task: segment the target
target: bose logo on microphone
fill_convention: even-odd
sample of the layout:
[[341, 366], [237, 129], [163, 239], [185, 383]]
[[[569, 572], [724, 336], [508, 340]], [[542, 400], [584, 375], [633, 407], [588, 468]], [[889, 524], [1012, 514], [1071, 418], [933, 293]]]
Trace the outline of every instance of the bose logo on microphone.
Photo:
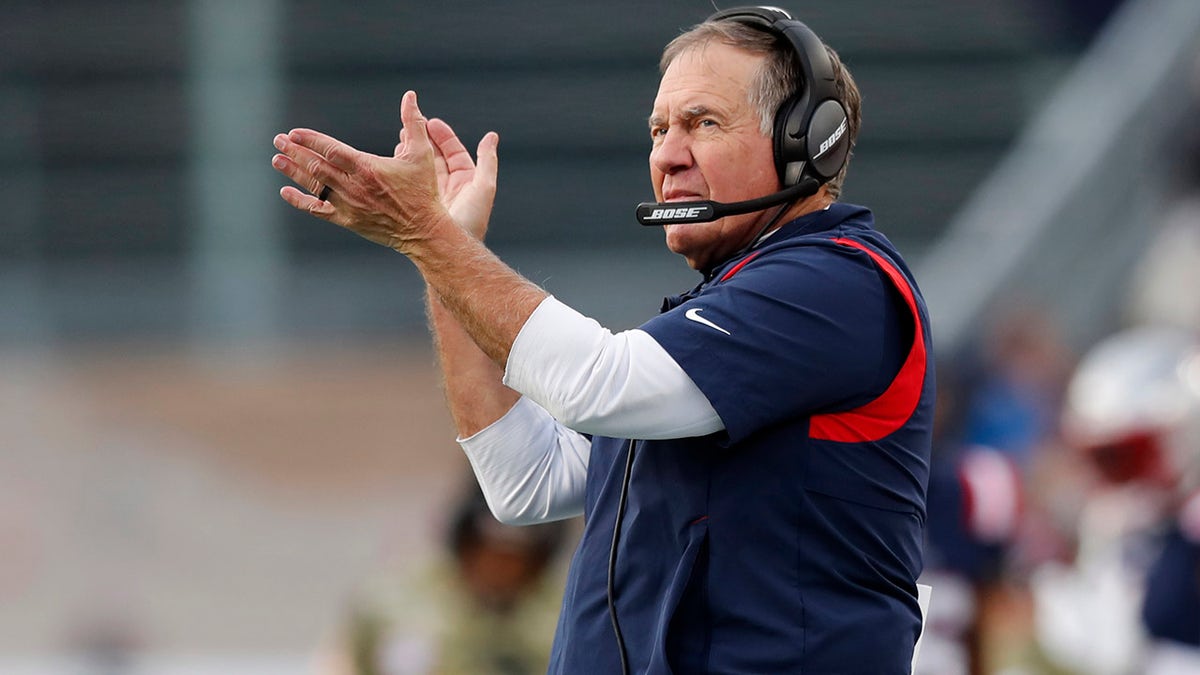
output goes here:
[[705, 206], [697, 206], [685, 208], [658, 208], [653, 210], [649, 215], [644, 218], [647, 220], [660, 220], [686, 218], [695, 218], [706, 212], [709, 207]]
[[837, 129], [826, 140], [821, 143], [819, 151], [814, 157], [814, 159], [818, 158], [830, 149], [845, 133], [847, 129], [847, 120], [843, 118], [843, 120]]

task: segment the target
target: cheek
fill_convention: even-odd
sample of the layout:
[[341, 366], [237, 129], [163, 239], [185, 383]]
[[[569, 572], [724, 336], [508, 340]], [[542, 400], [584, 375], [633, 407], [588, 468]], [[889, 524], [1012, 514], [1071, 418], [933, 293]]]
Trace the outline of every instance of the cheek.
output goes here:
[[655, 169], [652, 163], [649, 172], [653, 190], [658, 201], [661, 201], [662, 195], [662, 186], [665, 178], [665, 174]]
[[778, 175], [774, 163], [773, 150], [769, 144], [764, 147], [755, 149], [759, 157], [763, 157], [763, 161], [755, 164], [747, 173], [746, 179], [758, 185], [765, 185], [771, 188], [772, 192], [778, 185]]
[[[708, 169], [705, 173], [710, 185], [722, 185], [726, 192], [731, 190], [745, 198], [763, 195], [775, 191], [778, 185], [770, 139], [756, 139], [755, 142], [727, 148], [725, 152], [713, 156], [708, 164]], [[751, 164], [746, 161], [748, 157], [759, 158]]]

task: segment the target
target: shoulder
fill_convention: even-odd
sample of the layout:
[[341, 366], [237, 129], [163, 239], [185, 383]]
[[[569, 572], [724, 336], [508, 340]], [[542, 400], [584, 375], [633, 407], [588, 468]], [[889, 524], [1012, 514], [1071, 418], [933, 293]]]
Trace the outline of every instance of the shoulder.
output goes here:
[[840, 298], [857, 295], [865, 290], [881, 288], [880, 280], [869, 249], [835, 231], [783, 238], [764, 246], [721, 274], [710, 290], [766, 292], [776, 297], [802, 299], [808, 302], [836, 301]]
[[922, 295], [915, 278], [897, 247], [882, 233], [875, 229], [873, 215], [866, 208], [854, 205], [835, 203], [813, 223], [798, 222], [790, 233], [785, 231], [780, 239], [771, 246], [782, 259], [792, 258], [819, 265], [826, 274], [864, 275], [875, 278], [874, 286], [898, 290], [903, 297], [911, 295], [918, 307], [923, 307]]
[[781, 254], [834, 260], [839, 259], [862, 261], [863, 246], [892, 260], [899, 260], [900, 256], [894, 245], [881, 233], [875, 229], [873, 215], [867, 208], [851, 204], [833, 203], [826, 209], [804, 215], [784, 225], [761, 246], [759, 253], [777, 255]]

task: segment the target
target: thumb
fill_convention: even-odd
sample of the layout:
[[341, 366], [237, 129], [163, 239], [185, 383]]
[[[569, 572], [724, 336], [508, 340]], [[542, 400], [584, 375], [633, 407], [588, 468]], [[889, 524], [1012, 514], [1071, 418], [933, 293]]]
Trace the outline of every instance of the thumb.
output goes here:
[[400, 104], [400, 116], [403, 127], [401, 138], [403, 147], [398, 149], [405, 155], [411, 157], [431, 152], [432, 148], [427, 129], [427, 121], [418, 107], [416, 92], [409, 90], [404, 95]]

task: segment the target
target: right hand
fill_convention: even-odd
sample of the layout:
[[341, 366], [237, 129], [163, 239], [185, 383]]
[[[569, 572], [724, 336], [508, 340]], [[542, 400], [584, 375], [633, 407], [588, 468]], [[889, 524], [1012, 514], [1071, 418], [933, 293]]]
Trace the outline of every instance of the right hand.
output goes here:
[[[451, 127], [442, 119], [430, 119], [427, 126], [427, 132], [434, 148], [434, 159], [441, 202], [456, 223], [480, 241], [484, 238], [493, 205], [497, 185], [498, 159], [497, 155], [498, 135], [494, 132], [486, 133], [477, 147], [477, 162], [472, 160], [471, 156]], [[396, 146], [396, 154], [400, 153], [406, 136], [402, 130], [401, 143]]]

